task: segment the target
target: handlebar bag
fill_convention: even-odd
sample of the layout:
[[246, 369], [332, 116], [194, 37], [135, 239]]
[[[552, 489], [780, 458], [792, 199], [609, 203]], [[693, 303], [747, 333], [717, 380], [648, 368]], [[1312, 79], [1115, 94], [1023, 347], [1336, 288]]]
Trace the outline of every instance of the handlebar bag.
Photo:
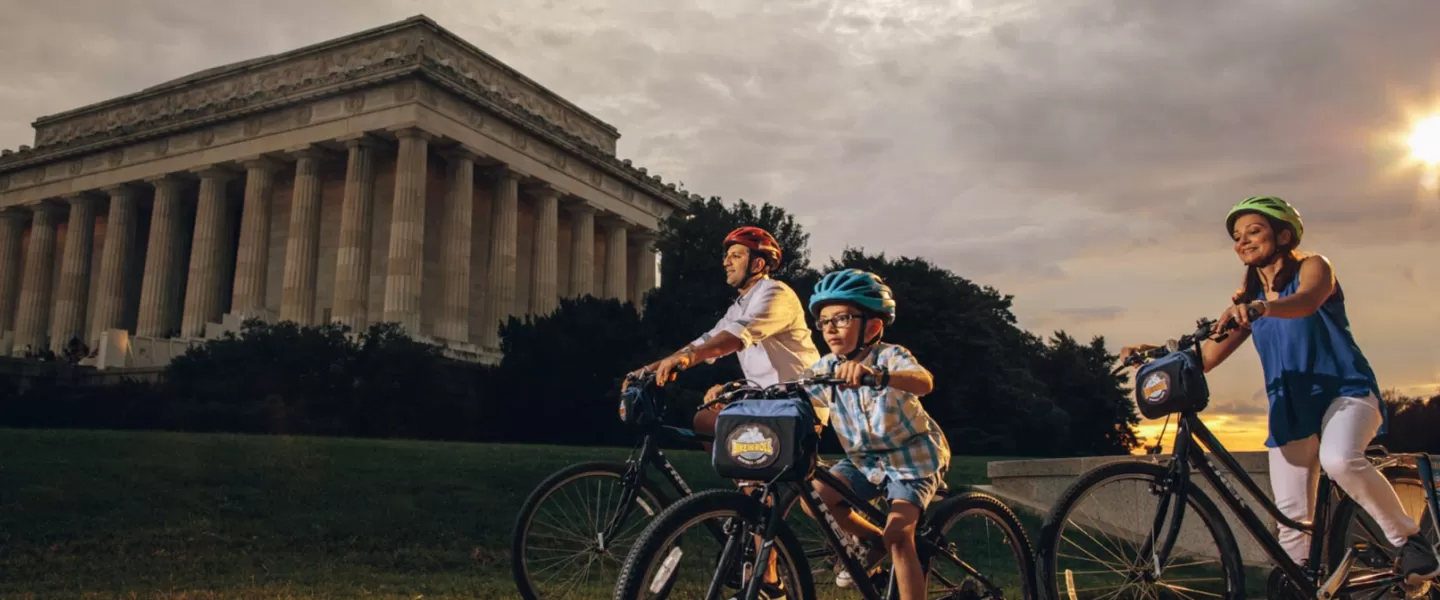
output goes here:
[[1186, 411], [1199, 412], [1204, 410], [1208, 404], [1209, 396], [1208, 384], [1203, 371], [1203, 363], [1191, 348], [1180, 351], [1172, 352], [1143, 366], [1137, 371], [1135, 393], [1137, 405], [1142, 415], [1148, 419], [1157, 419], [1167, 415]]
[[619, 411], [620, 420], [628, 426], [637, 427], [646, 427], [659, 422], [658, 408], [661, 404], [656, 397], [659, 392], [654, 386], [635, 383], [622, 392], [620, 400]]
[[779, 399], [747, 399], [728, 404], [718, 415], [712, 452], [712, 463], [718, 474], [729, 479], [760, 481], [801, 481], [811, 475], [818, 457], [818, 437], [814, 432], [815, 416], [808, 400], [799, 398]]

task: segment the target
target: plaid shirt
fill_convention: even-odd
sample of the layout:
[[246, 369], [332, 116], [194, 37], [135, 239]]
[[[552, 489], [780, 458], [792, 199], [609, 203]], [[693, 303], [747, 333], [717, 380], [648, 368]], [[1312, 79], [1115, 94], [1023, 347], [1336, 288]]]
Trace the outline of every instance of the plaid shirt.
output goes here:
[[[877, 486], [887, 475], [896, 480], [912, 480], [934, 475], [948, 467], [950, 456], [949, 444], [940, 428], [922, 407], [919, 396], [890, 387], [877, 390], [866, 387], [847, 389], [829, 386], [813, 386], [808, 391], [815, 399], [822, 399], [831, 406], [830, 420], [849, 460]], [[885, 365], [892, 373], [922, 368], [907, 349], [902, 346], [880, 342], [864, 358], [872, 369]], [[833, 373], [842, 358], [829, 353], [812, 367], [813, 373]]]

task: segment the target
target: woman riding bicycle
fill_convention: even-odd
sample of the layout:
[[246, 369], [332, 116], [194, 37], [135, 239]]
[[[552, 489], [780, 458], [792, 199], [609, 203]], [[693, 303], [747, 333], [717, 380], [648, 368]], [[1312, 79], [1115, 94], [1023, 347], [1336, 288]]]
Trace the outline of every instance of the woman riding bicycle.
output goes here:
[[[1279, 197], [1250, 197], [1232, 207], [1226, 218], [1226, 227], [1234, 242], [1234, 250], [1246, 268], [1243, 284], [1214, 326], [1217, 332], [1232, 320], [1240, 326], [1228, 338], [1202, 346], [1204, 370], [1210, 372], [1252, 336], [1263, 368], [1269, 401], [1268, 438], [1270, 477], [1277, 507], [1288, 517], [1305, 522], [1311, 518], [1318, 466], [1375, 519], [1390, 542], [1401, 549], [1397, 570], [1413, 581], [1435, 578], [1440, 569], [1434, 548], [1419, 535], [1420, 526], [1405, 513], [1394, 488], [1363, 455], [1373, 436], [1384, 432], [1386, 417], [1376, 377], [1352, 335], [1344, 306], [1344, 294], [1326, 257], [1297, 249], [1305, 231], [1298, 211]], [[1280, 525], [1279, 540], [1286, 553], [1299, 564], [1308, 558], [1309, 534]], [[1153, 345], [1122, 348], [1121, 358]], [[1260, 315], [1251, 322], [1248, 312]]]

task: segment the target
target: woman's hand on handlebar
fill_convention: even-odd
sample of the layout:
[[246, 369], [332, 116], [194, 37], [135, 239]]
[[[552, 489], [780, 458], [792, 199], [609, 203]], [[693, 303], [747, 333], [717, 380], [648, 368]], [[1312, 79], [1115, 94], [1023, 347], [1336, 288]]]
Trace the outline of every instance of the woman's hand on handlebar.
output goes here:
[[1238, 304], [1227, 307], [1217, 320], [1212, 327], [1212, 332], [1218, 334], [1228, 329], [1227, 324], [1234, 322], [1233, 326], [1246, 330], [1250, 329], [1253, 320], [1263, 316], [1268, 312], [1268, 302], [1258, 300], [1244, 304]]
[[876, 375], [875, 371], [869, 367], [861, 363], [853, 361], [846, 361], [837, 366], [833, 376], [838, 379], [846, 381], [840, 386], [843, 388], [857, 388], [865, 385], [862, 379], [868, 376], [872, 380]]

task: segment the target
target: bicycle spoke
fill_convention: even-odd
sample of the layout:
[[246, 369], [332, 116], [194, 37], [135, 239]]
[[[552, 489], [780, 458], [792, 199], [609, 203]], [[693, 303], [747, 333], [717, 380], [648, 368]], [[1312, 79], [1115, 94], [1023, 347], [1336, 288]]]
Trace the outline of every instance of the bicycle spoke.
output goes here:
[[[1152, 518], [1136, 519], [1135, 515], [1156, 515], [1161, 499], [1151, 491], [1150, 482], [1154, 476], [1122, 473], [1112, 478], [1098, 480], [1073, 499], [1053, 539], [1053, 571], [1047, 573], [1060, 597], [1093, 598], [1191, 598], [1226, 597], [1227, 578], [1220, 548], [1206, 542], [1214, 539], [1192, 504], [1193, 497], [1181, 506], [1170, 505], [1157, 531]], [[1176, 518], [1181, 518], [1180, 509], [1185, 511], [1175, 546], [1162, 566], [1157, 581], [1153, 566], [1153, 552], [1163, 541]]]
[[[634, 505], [626, 503], [625, 487], [621, 472], [603, 470], [580, 473], [554, 484], [529, 516], [522, 559], [525, 566], [525, 586], [542, 598], [590, 597], [612, 587], [613, 581], [634, 539], [654, 515], [652, 507], [659, 504], [645, 491], [634, 495]], [[612, 522], [619, 534], [602, 540], [601, 535]], [[622, 511], [627, 513], [624, 520], [618, 520]]]

